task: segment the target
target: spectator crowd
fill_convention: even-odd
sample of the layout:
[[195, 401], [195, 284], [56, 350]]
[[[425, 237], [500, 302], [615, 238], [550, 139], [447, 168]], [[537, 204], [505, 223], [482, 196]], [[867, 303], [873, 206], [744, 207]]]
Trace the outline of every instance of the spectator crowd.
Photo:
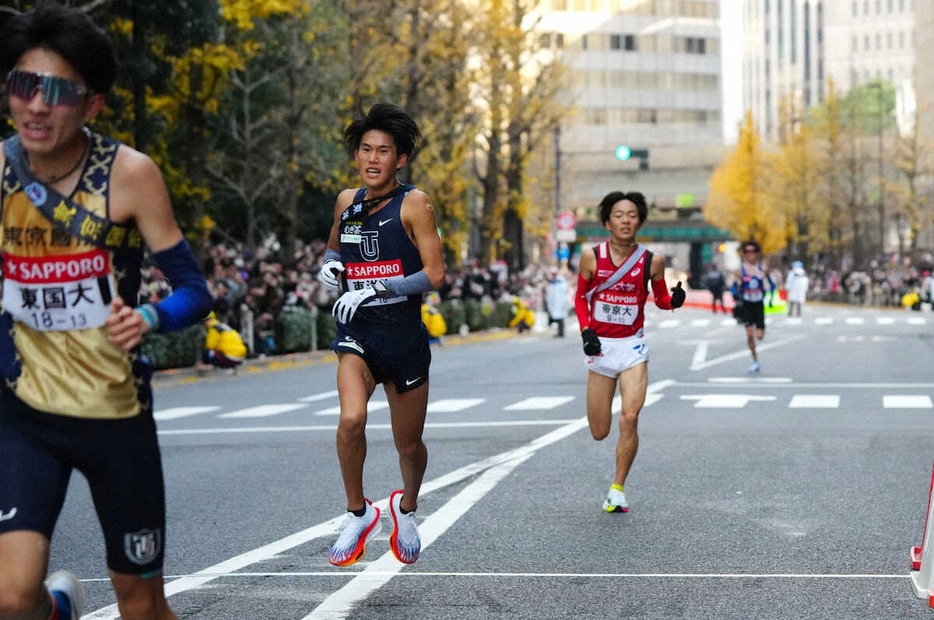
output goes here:
[[[216, 319], [240, 333], [252, 357], [272, 354], [275, 349], [275, 323], [281, 312], [290, 308], [300, 308], [314, 312], [329, 312], [337, 296], [324, 289], [317, 279], [326, 248], [324, 240], [316, 240], [298, 247], [290, 261], [284, 261], [281, 248], [275, 243], [267, 243], [254, 250], [231, 244], [217, 244], [206, 247], [203, 270], [214, 299], [213, 309]], [[809, 269], [808, 299], [876, 306], [902, 306], [907, 295], [916, 294], [919, 302], [934, 304], [934, 263], [915, 265], [905, 259], [892, 256], [874, 262], [869, 271], [821, 269]], [[546, 311], [545, 294], [549, 280], [553, 280], [553, 269], [546, 265], [533, 264], [516, 273], [509, 273], [503, 264], [484, 266], [474, 260], [450, 269], [434, 300], [475, 300], [486, 303], [518, 301], [527, 309]], [[144, 267], [140, 303], [153, 303], [170, 294], [169, 284], [156, 266], [150, 264]], [[779, 289], [783, 289], [788, 270], [772, 269], [770, 273]], [[572, 294], [577, 279], [566, 273]], [[708, 273], [701, 279], [707, 289]]]

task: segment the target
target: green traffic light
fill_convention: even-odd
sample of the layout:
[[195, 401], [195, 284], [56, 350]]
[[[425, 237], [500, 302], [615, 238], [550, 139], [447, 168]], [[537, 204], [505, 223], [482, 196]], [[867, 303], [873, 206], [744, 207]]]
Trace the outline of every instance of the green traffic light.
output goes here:
[[618, 160], [622, 161], [626, 161], [631, 158], [632, 153], [631, 149], [627, 146], [621, 145], [616, 148], [615, 155]]

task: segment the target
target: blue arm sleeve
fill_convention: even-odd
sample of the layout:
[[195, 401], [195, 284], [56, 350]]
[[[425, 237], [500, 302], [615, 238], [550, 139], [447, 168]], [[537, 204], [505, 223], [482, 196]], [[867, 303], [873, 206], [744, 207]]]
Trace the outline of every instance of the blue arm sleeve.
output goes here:
[[159, 332], [166, 332], [184, 328], [201, 321], [209, 314], [213, 301], [205, 280], [189, 245], [183, 238], [177, 245], [153, 254], [156, 265], [164, 273], [172, 288], [171, 295], [153, 306], [158, 318], [157, 327]]

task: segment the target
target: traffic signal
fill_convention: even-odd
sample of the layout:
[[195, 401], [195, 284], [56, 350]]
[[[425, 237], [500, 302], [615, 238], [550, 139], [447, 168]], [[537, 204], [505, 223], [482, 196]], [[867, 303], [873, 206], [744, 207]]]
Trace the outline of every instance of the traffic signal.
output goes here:
[[641, 170], [649, 170], [648, 160], [649, 154], [649, 149], [633, 149], [625, 145], [621, 145], [616, 148], [615, 153], [616, 158], [621, 161], [627, 161], [632, 158], [640, 158], [639, 168]]

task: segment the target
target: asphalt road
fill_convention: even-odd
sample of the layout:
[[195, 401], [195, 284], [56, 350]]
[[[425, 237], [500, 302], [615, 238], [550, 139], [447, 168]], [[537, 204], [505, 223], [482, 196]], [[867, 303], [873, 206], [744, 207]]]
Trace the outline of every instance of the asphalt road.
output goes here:
[[[650, 394], [640, 422], [640, 450], [626, 488], [629, 514], [604, 514], [599, 508], [611, 478], [616, 435], [595, 443], [586, 427], [583, 355], [573, 326], [564, 340], [542, 333], [453, 340], [435, 348], [426, 438], [431, 457], [418, 511], [424, 547], [418, 563], [403, 568], [388, 551], [389, 519], [361, 562], [344, 570], [329, 566], [326, 554], [346, 510], [334, 448], [337, 400], [333, 357], [312, 354], [244, 368], [235, 376], [164, 375], [157, 381], [156, 404], [166, 475], [169, 516], [166, 572], [171, 604], [180, 618], [204, 620], [583, 618], [930, 618], [934, 613], [911, 587], [909, 550], [921, 544], [934, 456], [934, 379], [930, 365], [934, 314], [810, 305], [801, 320], [770, 316], [758, 374], [749, 376], [745, 334], [730, 318], [694, 308], [649, 312]], [[69, 567], [83, 578], [90, 598], [86, 618], [116, 618], [99, 533], [84, 480], [75, 475], [53, 544], [52, 569]], [[370, 499], [382, 506], [400, 482], [384, 401], [378, 389], [371, 408], [365, 487]]]

